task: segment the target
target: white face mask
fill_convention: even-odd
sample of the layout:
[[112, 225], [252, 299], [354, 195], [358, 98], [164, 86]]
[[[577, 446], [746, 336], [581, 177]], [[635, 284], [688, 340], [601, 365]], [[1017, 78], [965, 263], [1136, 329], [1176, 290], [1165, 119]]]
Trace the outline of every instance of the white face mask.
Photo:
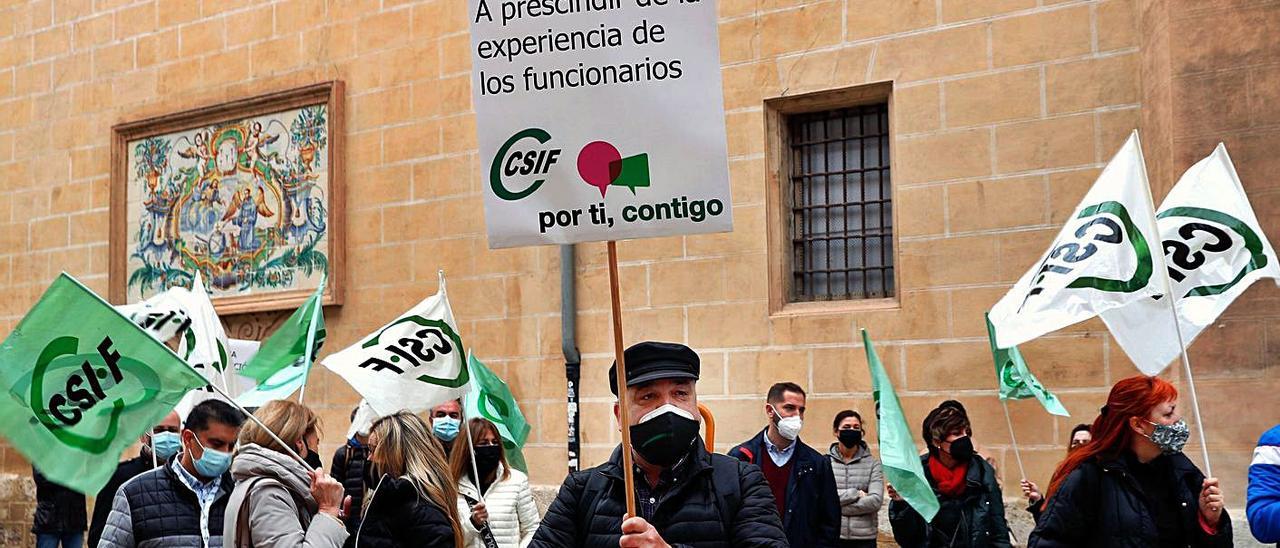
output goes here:
[[780, 435], [787, 440], [793, 441], [798, 437], [803, 425], [803, 419], [798, 415], [783, 418], [775, 406], [770, 405], [776, 416], [780, 418], [777, 423], [777, 428]]

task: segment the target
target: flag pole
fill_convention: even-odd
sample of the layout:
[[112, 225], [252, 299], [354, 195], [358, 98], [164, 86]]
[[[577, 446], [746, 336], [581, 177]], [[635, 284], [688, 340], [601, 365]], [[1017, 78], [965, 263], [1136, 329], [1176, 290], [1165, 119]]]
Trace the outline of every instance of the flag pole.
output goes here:
[[1179, 346], [1179, 355], [1187, 381], [1191, 399], [1192, 407], [1197, 426], [1197, 431], [1201, 446], [1201, 452], [1205, 467], [1205, 477], [1213, 477], [1207, 446], [1204, 423], [1202, 418], [1192, 372], [1176, 309], [1176, 298], [1172, 292], [1166, 271], [1165, 277], [1166, 294], [1169, 298], [1171, 312]]
[[1021, 479], [1026, 480], [1027, 476], [1025, 470], [1020, 454], [1020, 450], [1017, 442], [1008, 407], [1007, 402], [1004, 398], [999, 398], [1001, 402], [1011, 438], [1011, 440], [1019, 470], [1021, 475]]
[[[1195, 387], [1194, 380], [1181, 329], [1176, 306], [1178, 299], [1172, 289], [1172, 284], [1166, 268], [1164, 272], [1159, 273], [1163, 280], [1170, 311], [1179, 347], [1179, 355], [1187, 380], [1193, 411], [1197, 426], [1198, 436], [1200, 440], [1202, 457], [1204, 462], [1206, 477], [1213, 477], [1208, 451], [1204, 425], [1201, 414]], [[1151, 224], [1158, 229], [1158, 219], [1156, 213], [1149, 182], [1146, 188], [1149, 204], [1148, 212], [1151, 217]], [[1137, 151], [1145, 171], [1145, 159], [1140, 144]]]
[[[313, 360], [314, 342], [316, 334], [316, 328], [318, 320], [322, 315], [322, 298], [317, 298], [310, 322], [306, 346], [304, 350], [304, 365], [306, 369], [303, 374], [303, 382], [299, 390], [299, 404], [303, 403], [306, 386]], [[317, 293], [322, 293], [324, 287], [327, 282], [327, 275], [322, 280], [321, 284], [317, 290]]]
[[621, 452], [627, 514], [631, 516], [637, 516], [635, 493], [634, 467], [629, 426], [630, 414], [628, 406], [625, 361], [624, 354], [619, 281], [616, 242], [611, 240], [607, 242], [612, 312], [612, 322], [616, 368], [615, 377], [618, 389], [618, 403], [620, 428], [622, 441]]
[[150, 449], [151, 455], [151, 459], [153, 463], [153, 468], [158, 467], [158, 458], [156, 452], [154, 441], [154, 433], [155, 435], [154, 428], [149, 438]]
[[[478, 465], [476, 461], [476, 454], [469, 424], [471, 418], [466, 415], [467, 406], [462, 406], [463, 423], [463, 427], [466, 431], [467, 444], [470, 456], [470, 461], [477, 492], [481, 503], [484, 503], [484, 494], [481, 487], [482, 481], [478, 472]], [[468, 349], [466, 364], [465, 362], [464, 367], [470, 367], [470, 357], [471, 353]], [[476, 390], [473, 384], [468, 391], [470, 392]]]

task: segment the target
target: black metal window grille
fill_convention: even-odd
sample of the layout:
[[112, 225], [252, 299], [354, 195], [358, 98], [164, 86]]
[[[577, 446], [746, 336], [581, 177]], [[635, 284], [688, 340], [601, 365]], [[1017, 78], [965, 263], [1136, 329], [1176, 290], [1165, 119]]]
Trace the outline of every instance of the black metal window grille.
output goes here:
[[894, 296], [892, 213], [889, 160], [888, 103], [869, 105], [788, 116], [787, 124], [790, 153], [792, 276], [790, 296], [793, 302], [885, 298]]

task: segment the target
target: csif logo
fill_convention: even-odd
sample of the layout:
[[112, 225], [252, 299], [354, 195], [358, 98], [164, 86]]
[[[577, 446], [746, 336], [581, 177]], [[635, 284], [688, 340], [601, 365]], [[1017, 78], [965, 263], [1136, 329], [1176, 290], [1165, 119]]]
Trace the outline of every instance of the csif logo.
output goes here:
[[[1220, 211], [1197, 207], [1175, 207], [1157, 214], [1164, 236], [1162, 244], [1171, 281], [1178, 286], [1182, 297], [1217, 295], [1231, 289], [1252, 271], [1265, 267], [1269, 263], [1261, 238], [1247, 223]], [[1206, 253], [1214, 254], [1224, 258], [1228, 264], [1240, 266], [1238, 271], [1211, 269], [1203, 273], [1199, 269], [1211, 261]], [[1183, 282], [1190, 279], [1187, 285], [1196, 284], [1183, 290]], [[1215, 281], [1220, 283], [1209, 283], [1206, 279]]]
[[[531, 195], [545, 183], [545, 175], [558, 160], [562, 149], [544, 146], [551, 140], [551, 134], [540, 128], [528, 128], [513, 135], [500, 147], [492, 162], [490, 170], [490, 185], [495, 195], [506, 201], [516, 201]], [[522, 187], [518, 190], [513, 190], [509, 184]], [[534, 179], [531, 183], [527, 179]]]
[[[1090, 288], [1108, 292], [1130, 293], [1146, 287], [1154, 269], [1150, 248], [1146, 240], [1133, 222], [1127, 209], [1120, 202], [1109, 201], [1084, 208], [1076, 217], [1077, 229], [1061, 240], [1054, 242], [1052, 249], [1045, 258], [1020, 308], [1025, 307], [1030, 299], [1044, 292], [1051, 276], [1077, 276], [1064, 287], [1074, 289], [1085, 289]], [[1126, 245], [1130, 246], [1137, 263], [1133, 274], [1128, 280], [1074, 275], [1080, 265], [1096, 255], [1105, 246]]]
[[[94, 454], [104, 453], [116, 438], [121, 413], [129, 408], [145, 404], [156, 397], [157, 390], [142, 387], [158, 386], [160, 381], [146, 365], [134, 359], [123, 356], [113, 349], [113, 340], [108, 336], [103, 338], [93, 352], [79, 353], [79, 338], [67, 336], [51, 340], [39, 355], [31, 375], [28, 403], [36, 416], [32, 422], [38, 422], [63, 444]], [[128, 396], [138, 396], [138, 401], [126, 402]], [[136, 382], [142, 386], [131, 386]]]
[[379, 356], [370, 356], [358, 365], [376, 372], [385, 370], [402, 375], [407, 369], [421, 367], [447, 356], [452, 356], [459, 362], [458, 375], [452, 378], [435, 377], [427, 374], [419, 375], [416, 380], [449, 388], [455, 388], [465, 385], [469, 380], [468, 370], [458, 354], [462, 348], [462, 341], [452, 327], [442, 320], [429, 319], [414, 315], [404, 317], [389, 325], [360, 346], [364, 349], [372, 349], [386, 353]]

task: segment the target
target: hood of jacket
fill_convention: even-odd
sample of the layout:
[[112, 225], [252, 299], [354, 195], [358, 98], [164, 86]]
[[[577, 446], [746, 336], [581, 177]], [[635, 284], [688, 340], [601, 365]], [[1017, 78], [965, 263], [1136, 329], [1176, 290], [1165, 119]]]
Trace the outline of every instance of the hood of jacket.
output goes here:
[[287, 455], [252, 443], [238, 448], [230, 469], [231, 477], [238, 483], [257, 477], [266, 477], [278, 481], [291, 491], [306, 501], [309, 508], [314, 511], [317, 505], [310, 491], [310, 479], [306, 467]]
[[843, 456], [839, 449], [840, 445], [838, 441], [831, 444], [828, 455], [837, 462], [844, 464], [851, 464], [862, 460], [870, 455], [869, 446], [864, 442], [859, 442], [859, 450], [851, 460], [846, 463]]

